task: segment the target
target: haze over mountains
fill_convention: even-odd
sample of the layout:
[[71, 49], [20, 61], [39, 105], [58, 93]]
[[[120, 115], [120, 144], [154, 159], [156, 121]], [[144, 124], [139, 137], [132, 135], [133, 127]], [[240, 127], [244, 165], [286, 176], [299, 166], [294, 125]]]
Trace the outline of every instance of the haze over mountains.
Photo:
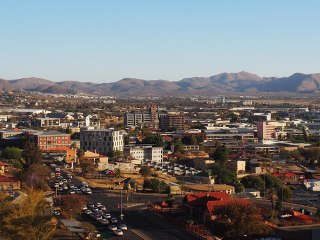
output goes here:
[[273, 77], [259, 77], [258, 75], [242, 71], [238, 73], [223, 73], [209, 77], [197, 77], [185, 78], [179, 81], [155, 80], [147, 80], [131, 78], [126, 78], [117, 82], [107, 83], [97, 83], [73, 81], [68, 81], [56, 82], [34, 77], [11, 80], [0, 79], [0, 90], [9, 92], [14, 91], [33, 91], [46, 93], [67, 94], [82, 93], [102, 95], [118, 95], [141, 96], [155, 96], [178, 95], [212, 95], [216, 94], [273, 92], [304, 93], [318, 93], [320, 90], [320, 73], [314, 74], [308, 74], [296, 73], [288, 77], [279, 78]]

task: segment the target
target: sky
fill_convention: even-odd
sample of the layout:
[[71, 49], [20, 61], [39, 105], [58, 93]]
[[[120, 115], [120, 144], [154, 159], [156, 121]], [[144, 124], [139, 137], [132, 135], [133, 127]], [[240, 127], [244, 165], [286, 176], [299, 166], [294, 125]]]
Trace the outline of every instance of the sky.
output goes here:
[[163, 79], [175, 81], [186, 77], [203, 76], [210, 76], [223, 72], [234, 72], [245, 71], [268, 77], [272, 76], [279, 77], [288, 76], [296, 72], [309, 73], [320, 72], [320, 0], [297, 0], [122, 0], [0, 0], [0, 79], [15, 79], [25, 77], [40, 77], [55, 81], [71, 80], [97, 82], [114, 82], [126, 77], [149, 79]]

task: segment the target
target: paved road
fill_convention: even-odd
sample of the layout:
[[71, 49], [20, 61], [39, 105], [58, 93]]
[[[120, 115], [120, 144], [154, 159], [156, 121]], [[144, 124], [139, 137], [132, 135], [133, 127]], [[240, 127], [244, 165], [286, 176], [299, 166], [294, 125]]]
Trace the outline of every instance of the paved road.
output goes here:
[[[165, 195], [161, 196], [160, 197], [154, 194], [134, 194], [128, 197], [129, 201], [133, 200], [133, 202], [127, 205], [136, 205], [131, 207], [126, 207], [122, 209], [125, 218], [121, 221], [127, 225], [129, 230], [124, 232], [124, 236], [113, 236], [108, 239], [131, 240], [142, 240], [140, 239], [149, 240], [182, 240], [186, 239], [195, 240], [199, 238], [186, 231], [178, 228], [165, 221], [159, 216], [147, 210], [146, 207], [148, 202], [158, 201], [165, 198]], [[92, 188], [93, 194], [89, 196], [89, 200], [95, 203], [99, 202], [106, 206], [107, 210], [111, 213], [111, 215], [119, 220], [120, 213], [121, 209], [117, 208], [120, 204], [121, 200], [120, 192], [114, 192], [108, 193], [103, 189], [96, 189]], [[108, 232], [107, 227], [95, 222], [95, 221], [84, 216], [84, 220], [87, 220], [96, 225], [97, 229], [101, 232]], [[73, 177], [72, 184], [78, 185], [82, 183]], [[126, 200], [123, 193], [123, 203], [126, 204]], [[183, 197], [178, 197], [179, 201]]]

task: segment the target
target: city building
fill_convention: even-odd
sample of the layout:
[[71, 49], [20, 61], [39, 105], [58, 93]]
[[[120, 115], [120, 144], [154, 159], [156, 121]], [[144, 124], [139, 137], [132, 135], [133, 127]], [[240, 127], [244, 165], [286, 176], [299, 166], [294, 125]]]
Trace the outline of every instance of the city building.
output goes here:
[[34, 121], [34, 126], [37, 127], [45, 128], [50, 127], [59, 127], [60, 125], [60, 119], [58, 118], [36, 118]]
[[257, 136], [259, 140], [269, 140], [274, 138], [275, 128], [275, 126], [271, 124], [268, 124], [268, 122], [258, 122], [257, 125]]
[[148, 161], [157, 162], [162, 162], [163, 160], [163, 147], [156, 147], [149, 145], [128, 145], [124, 146], [124, 154], [125, 156], [129, 156], [134, 159], [137, 160], [141, 160], [141, 163]]
[[159, 127], [159, 123], [158, 110], [157, 105], [153, 103], [150, 107], [149, 111], [145, 112], [139, 112], [135, 111], [131, 112], [125, 112], [124, 115], [124, 126], [127, 127], [149, 127], [153, 129], [158, 129]]
[[179, 113], [171, 113], [163, 114], [159, 115], [159, 126], [162, 131], [179, 130], [183, 130], [185, 127], [185, 121], [184, 116], [182, 113], [178, 112]]
[[86, 129], [82, 128], [80, 132], [80, 145], [81, 149], [86, 150], [84, 151], [89, 150], [103, 155], [107, 155], [112, 151], [123, 151], [124, 139], [122, 131], [120, 131], [112, 129]]
[[69, 134], [59, 132], [55, 131], [49, 131], [47, 132], [30, 132], [29, 135], [29, 140], [33, 142], [43, 151], [65, 151], [70, 147], [71, 143], [71, 135]]

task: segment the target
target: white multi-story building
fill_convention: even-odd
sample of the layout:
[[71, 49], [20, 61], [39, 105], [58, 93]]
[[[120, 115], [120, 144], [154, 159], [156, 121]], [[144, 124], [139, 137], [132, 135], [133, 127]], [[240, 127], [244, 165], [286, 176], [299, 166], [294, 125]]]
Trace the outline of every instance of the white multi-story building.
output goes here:
[[124, 147], [124, 155], [130, 156], [134, 159], [137, 160], [141, 160], [141, 163], [148, 161], [157, 162], [162, 162], [163, 160], [163, 147], [154, 147], [150, 145], [127, 145], [125, 146]]
[[119, 131], [111, 129], [91, 129], [89, 130], [85, 129], [81, 129], [80, 132], [80, 145], [81, 149], [85, 150], [89, 150], [103, 155], [107, 155], [110, 151], [123, 151], [124, 139], [122, 131]]

